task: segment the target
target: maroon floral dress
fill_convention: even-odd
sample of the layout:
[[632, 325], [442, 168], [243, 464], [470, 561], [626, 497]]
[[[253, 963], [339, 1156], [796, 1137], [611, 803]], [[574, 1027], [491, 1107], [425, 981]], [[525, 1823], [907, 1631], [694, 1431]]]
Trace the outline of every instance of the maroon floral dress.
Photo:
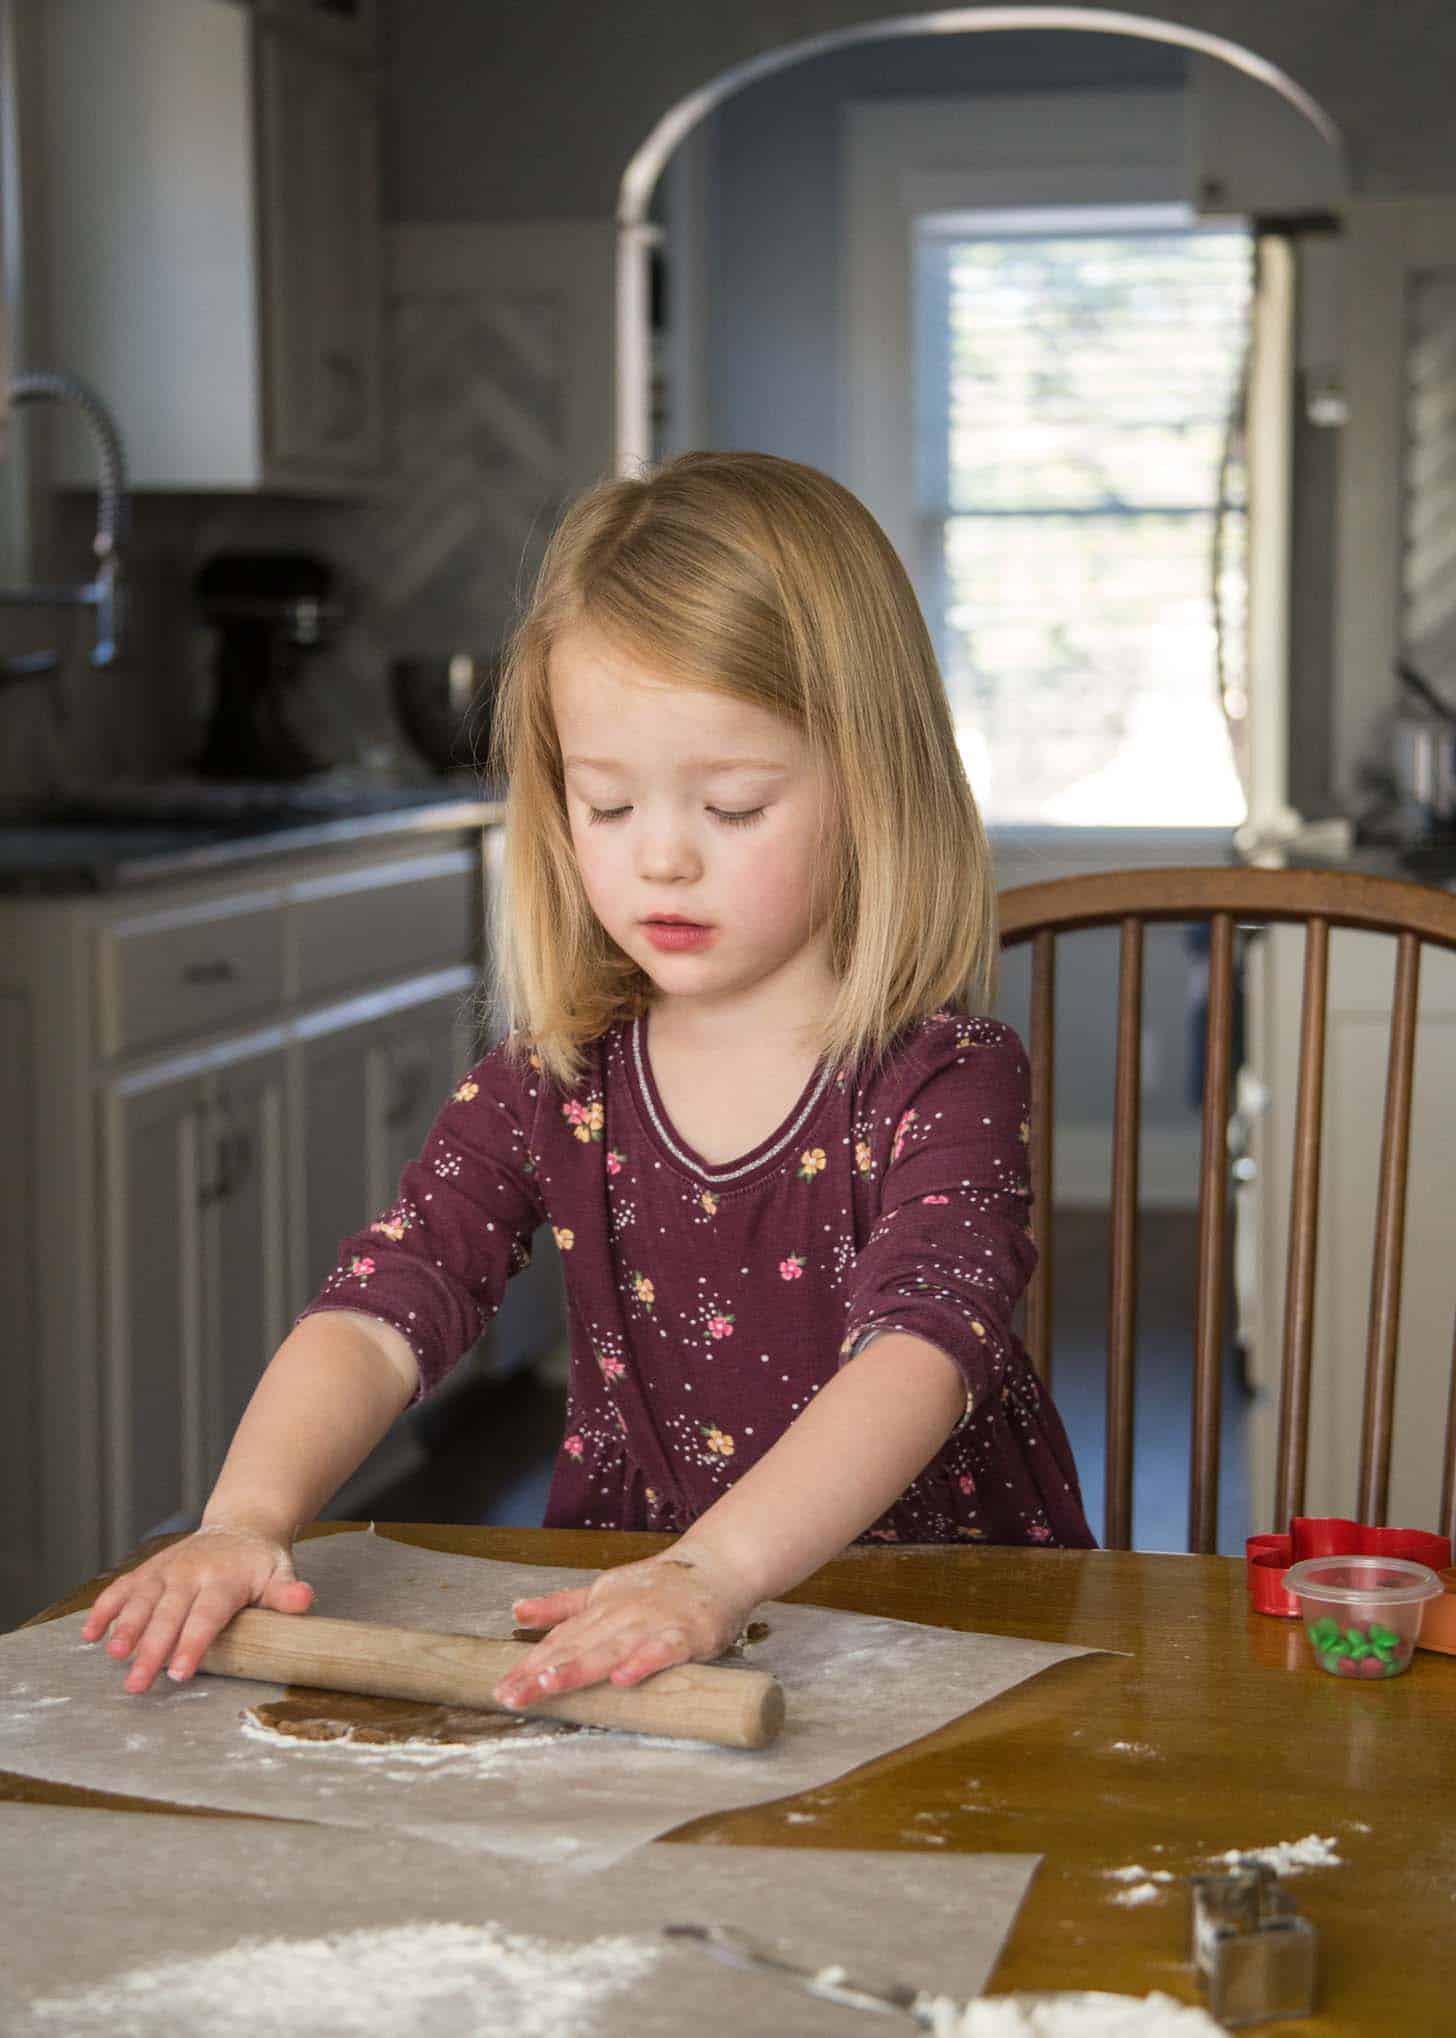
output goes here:
[[664, 1109], [648, 1059], [649, 1018], [617, 1022], [590, 1046], [585, 1074], [568, 1093], [549, 1081], [536, 1057], [514, 1065], [497, 1044], [446, 1100], [420, 1156], [405, 1169], [394, 1205], [342, 1246], [340, 1262], [306, 1311], [343, 1308], [372, 1312], [402, 1331], [420, 1363], [420, 1396], [437, 1385], [498, 1309], [507, 1279], [528, 1263], [534, 1228], [549, 1222], [564, 1265], [571, 1341], [568, 1415], [546, 1511], [546, 1526], [684, 1530], [768, 1450], [838, 1367], [884, 1331], [909, 1331], [948, 1354], [966, 1382], [967, 1411], [942, 1450], [862, 1539], [1093, 1546], [1064, 1428], [1011, 1326], [1012, 1311], [1037, 1259], [1028, 1223], [1029, 1069], [1015, 1032], [997, 1021], [944, 1009], [909, 1029], [867, 1079], [821, 1063], [779, 1129], [731, 1164], [709, 1165], [679, 1138]]

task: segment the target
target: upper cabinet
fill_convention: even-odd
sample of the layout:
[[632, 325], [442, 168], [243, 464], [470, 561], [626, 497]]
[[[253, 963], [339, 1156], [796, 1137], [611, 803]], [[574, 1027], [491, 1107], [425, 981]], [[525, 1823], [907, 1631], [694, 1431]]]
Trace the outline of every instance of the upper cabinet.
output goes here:
[[[373, 0], [126, 0], [46, 0], [44, 131], [50, 360], [92, 383], [119, 420], [133, 488], [352, 494], [383, 471], [381, 241]], [[61, 485], [95, 485], [94, 452], [84, 431], [58, 416], [56, 477]]]

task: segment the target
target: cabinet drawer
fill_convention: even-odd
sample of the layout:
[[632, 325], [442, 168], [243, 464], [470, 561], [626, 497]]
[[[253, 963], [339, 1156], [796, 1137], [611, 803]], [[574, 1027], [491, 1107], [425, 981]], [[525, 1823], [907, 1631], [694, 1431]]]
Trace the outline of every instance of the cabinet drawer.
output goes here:
[[303, 1002], [376, 978], [402, 976], [416, 969], [464, 963], [475, 959], [481, 882], [479, 855], [464, 849], [387, 865], [376, 865], [299, 885], [292, 897], [291, 908], [299, 1000]]
[[100, 965], [101, 1033], [104, 1053], [115, 1055], [204, 1032], [242, 1018], [277, 1010], [283, 998], [283, 918], [278, 898], [253, 896], [232, 902], [211, 902], [116, 924], [102, 932]]

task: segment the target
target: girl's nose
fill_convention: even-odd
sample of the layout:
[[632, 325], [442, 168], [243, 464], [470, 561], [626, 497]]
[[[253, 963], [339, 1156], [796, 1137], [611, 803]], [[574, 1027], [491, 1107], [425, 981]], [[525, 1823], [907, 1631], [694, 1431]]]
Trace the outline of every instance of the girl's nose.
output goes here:
[[638, 874], [645, 882], [666, 883], [690, 880], [701, 873], [701, 859], [686, 830], [674, 827], [669, 823], [641, 836], [637, 859]]

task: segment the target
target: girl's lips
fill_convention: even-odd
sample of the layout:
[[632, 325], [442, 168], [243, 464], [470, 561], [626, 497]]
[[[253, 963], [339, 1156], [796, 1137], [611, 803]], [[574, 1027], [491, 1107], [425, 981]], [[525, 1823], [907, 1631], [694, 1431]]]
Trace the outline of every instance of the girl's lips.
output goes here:
[[666, 950], [683, 950], [701, 946], [712, 939], [715, 931], [711, 926], [690, 923], [653, 921], [643, 922], [646, 934], [656, 947]]

